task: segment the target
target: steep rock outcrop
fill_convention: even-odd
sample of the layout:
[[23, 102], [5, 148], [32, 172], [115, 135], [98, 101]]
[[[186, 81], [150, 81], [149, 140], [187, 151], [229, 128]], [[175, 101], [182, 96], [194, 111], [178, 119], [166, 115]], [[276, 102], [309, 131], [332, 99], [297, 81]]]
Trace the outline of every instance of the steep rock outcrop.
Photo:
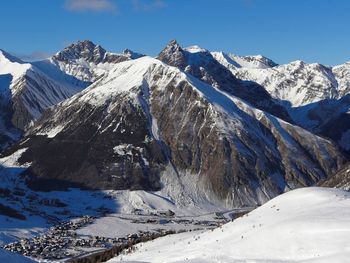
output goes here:
[[[53, 180], [77, 184], [84, 187], [107, 189], [138, 189], [157, 190], [170, 187], [161, 183], [165, 180], [177, 180], [182, 186], [178, 192], [172, 192], [172, 197], [177, 201], [179, 195], [189, 194], [192, 201], [197, 203], [206, 198], [211, 201], [216, 200], [227, 207], [259, 204], [289, 189], [312, 185], [332, 175], [346, 160], [332, 143], [253, 107], [242, 100], [205, 83], [189, 74], [151, 58], [146, 57], [133, 61], [127, 61], [116, 65], [112, 71], [85, 90], [46, 112], [39, 122], [29, 131], [25, 139], [18, 145], [12, 149], [27, 148], [18, 161], [31, 164], [28, 171], [31, 175], [30, 183], [34, 185], [41, 180]], [[168, 174], [170, 168], [173, 172]]]

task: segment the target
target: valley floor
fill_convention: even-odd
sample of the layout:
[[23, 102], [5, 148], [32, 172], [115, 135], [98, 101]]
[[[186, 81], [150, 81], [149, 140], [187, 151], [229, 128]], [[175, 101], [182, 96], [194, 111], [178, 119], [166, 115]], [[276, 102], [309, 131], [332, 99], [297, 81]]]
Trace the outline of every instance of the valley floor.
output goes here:
[[286, 193], [270, 201], [248, 214], [232, 222], [226, 224], [212, 231], [202, 231], [185, 233], [163, 237], [153, 241], [137, 245], [135, 252], [121, 255], [109, 261], [110, 263], [125, 261], [129, 262], [176, 263], [188, 262], [195, 263], [218, 262], [222, 263], [229, 262], [283, 262], [348, 262], [350, 255], [350, 244], [349, 240], [350, 226], [350, 193], [336, 189], [318, 188], [305, 188]]
[[[0, 262], [32, 262], [31, 260], [43, 262], [63, 262], [70, 258], [83, 256], [140, 238], [145, 238], [172, 233], [177, 233], [136, 245], [133, 249], [114, 258], [110, 262], [128, 261], [133, 262], [171, 263], [176, 262], [259, 262], [346, 262], [350, 256], [350, 193], [338, 189], [310, 187], [291, 191], [277, 197], [247, 214], [251, 208], [226, 211], [211, 205], [204, 207], [194, 205], [182, 208], [161, 192], [154, 193], [142, 191], [85, 191], [77, 189], [69, 189], [63, 191], [40, 192], [29, 189], [18, 174], [20, 171], [16, 168], [2, 170], [0, 194], [0, 245], [8, 250], [20, 253], [16, 254], [0, 249]], [[243, 214], [228, 224], [227, 222]], [[28, 255], [31, 259], [19, 255]]]

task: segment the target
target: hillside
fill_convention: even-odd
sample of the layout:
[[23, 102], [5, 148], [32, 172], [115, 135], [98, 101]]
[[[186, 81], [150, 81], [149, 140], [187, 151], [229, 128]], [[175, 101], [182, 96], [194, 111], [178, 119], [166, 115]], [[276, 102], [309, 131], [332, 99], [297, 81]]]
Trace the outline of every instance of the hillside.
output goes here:
[[350, 245], [348, 241], [348, 234], [350, 230], [350, 193], [341, 190], [316, 188], [305, 188], [292, 191], [275, 198], [248, 214], [213, 231], [172, 235], [137, 246], [135, 252], [122, 255], [107, 262], [150, 262], [155, 263], [160, 262], [164, 263], [197, 262], [308, 262], [346, 262], [350, 255]]

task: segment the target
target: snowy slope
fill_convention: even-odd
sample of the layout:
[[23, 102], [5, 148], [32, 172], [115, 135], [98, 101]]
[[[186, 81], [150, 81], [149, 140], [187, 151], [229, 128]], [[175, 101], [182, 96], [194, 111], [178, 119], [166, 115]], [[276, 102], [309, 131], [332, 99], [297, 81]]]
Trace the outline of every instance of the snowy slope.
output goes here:
[[320, 101], [321, 100], [329, 98], [338, 98], [338, 85], [337, 81], [332, 73], [332, 69], [317, 63], [309, 64], [299, 60], [288, 64], [278, 65], [272, 67], [262, 64], [265, 66], [254, 66], [245, 63], [237, 65], [238, 63], [233, 60], [232, 56], [226, 54], [221, 52], [213, 52], [214, 57], [223, 65], [229, 68], [231, 71], [237, 78], [245, 80], [253, 81], [263, 86], [273, 97], [291, 104], [291, 106], [296, 107]]
[[21, 162], [29, 162], [31, 172], [39, 177], [60, 179], [71, 182], [78, 182], [88, 187], [107, 189], [120, 189], [161, 190], [180, 205], [216, 206], [229, 208], [261, 204], [286, 190], [313, 184], [333, 174], [344, 160], [332, 143], [253, 107], [242, 100], [205, 83], [178, 69], [167, 65], [154, 58], [145, 57], [116, 64], [112, 70], [92, 85], [49, 111], [28, 133], [28, 139], [19, 145], [17, 149], [28, 148], [21, 158]]
[[1, 65], [0, 69], [0, 73], [1, 75], [10, 74], [12, 77], [12, 81], [14, 81], [20, 77], [24, 74], [32, 67], [29, 63], [25, 63], [2, 50], [0, 50], [0, 65]]
[[[21, 240], [44, 235], [50, 227], [60, 222], [80, 218], [85, 215], [97, 216], [93, 222], [77, 230], [77, 234], [85, 237], [100, 236], [114, 238], [125, 238], [130, 234], [136, 234], [143, 231], [159, 232], [159, 229], [170, 230], [186, 230], [202, 228], [213, 227], [220, 221], [215, 218], [214, 211], [218, 211], [217, 206], [210, 211], [205, 208], [189, 207], [180, 208], [166, 196], [159, 192], [154, 193], [143, 191], [93, 191], [77, 189], [69, 189], [62, 191], [41, 192], [28, 188], [24, 182], [23, 178], [17, 175], [24, 170], [18, 163], [18, 157], [23, 153], [23, 149], [8, 158], [0, 158], [0, 246]], [[18, 212], [21, 216], [20, 218], [3, 210], [3, 204]], [[165, 212], [171, 210], [176, 214], [170, 217], [160, 215], [160, 212]], [[16, 262], [1, 260], [12, 254], [3, 255], [0, 249], [0, 262]], [[62, 205], [54, 205], [53, 200], [58, 200]], [[83, 253], [80, 248], [76, 248], [77, 255]], [[91, 251], [101, 250], [101, 247], [93, 247]], [[33, 252], [33, 249], [27, 247], [26, 252]], [[58, 240], [51, 240], [52, 244]], [[49, 246], [46, 240], [45, 247]], [[30, 253], [27, 255], [36, 256]]]
[[277, 66], [277, 64], [271, 60], [261, 55], [249, 56], [241, 56], [233, 54], [227, 54], [223, 52], [211, 52], [211, 53], [215, 59], [225, 66], [232, 69], [232, 70], [240, 68], [258, 69], [262, 69], [271, 68]]
[[[350, 149], [346, 140], [350, 130], [348, 113], [350, 108], [350, 99], [349, 95], [350, 85], [350, 64], [346, 63], [332, 68], [316, 63], [309, 64], [302, 61], [295, 61], [288, 64], [271, 66], [256, 66], [244, 63], [239, 64], [234, 56], [219, 52], [212, 52], [213, 56], [223, 65], [230, 70], [237, 78], [255, 82], [262, 86], [270, 93], [273, 98], [279, 100], [280, 105], [283, 105], [288, 112], [294, 122], [298, 125], [315, 133], [332, 139], [338, 143], [343, 149], [348, 150]], [[330, 127], [334, 127], [331, 132]]]
[[212, 86], [231, 94], [244, 100], [256, 108], [272, 114], [287, 121], [291, 120], [286, 109], [279, 104], [263, 87], [252, 81], [243, 81], [238, 79], [227, 65], [234, 67], [232, 68], [241, 67], [244, 65], [250, 68], [262, 68], [275, 65], [276, 64], [261, 56], [236, 57], [227, 55], [222, 59], [228, 59], [231, 63], [222, 63], [215, 57], [216, 53], [212, 53], [205, 49], [195, 46], [183, 48], [174, 40], [169, 42], [167, 46], [160, 52], [157, 58], [167, 64], [178, 68]]
[[70, 45], [47, 60], [36, 62], [34, 64], [43, 70], [47, 74], [53, 74], [57, 77], [60, 73], [65, 75], [65, 80], [79, 85], [90, 84], [96, 80], [102, 75], [112, 69], [115, 64], [121, 62], [141, 57], [144, 56], [127, 49], [122, 53], [120, 54], [108, 52], [99, 45], [97, 45], [90, 41], [86, 40], [84, 41], [79, 41]]
[[6, 105], [8, 113], [12, 111], [12, 116], [8, 117], [14, 126], [23, 130], [30, 122], [37, 119], [45, 109], [71, 96], [82, 89], [73, 85], [62, 84], [45, 74], [39, 69], [32, 64], [23, 62], [16, 58], [15, 58], [3, 51], [0, 51], [0, 73], [2, 77], [7, 76], [7, 83], [3, 79], [1, 90], [2, 105]]
[[198, 233], [189, 233], [173, 235], [161, 238], [154, 241], [138, 245], [136, 251], [130, 254], [120, 256], [108, 262], [115, 262], [125, 261], [138, 262], [166, 263], [175, 262], [257, 262], [347, 262], [350, 256], [350, 244], [348, 238], [350, 227], [350, 194], [344, 191], [326, 188], [305, 188], [292, 191], [275, 198], [259, 208], [244, 216], [213, 231]]
[[0, 51], [0, 149], [6, 148], [11, 144], [19, 140], [23, 132], [39, 118], [46, 109], [68, 98], [84, 89], [99, 77], [110, 70], [115, 64], [123, 61], [137, 58], [143, 55], [125, 49], [124, 54], [116, 54], [105, 51], [102, 47], [96, 45], [89, 41], [81, 41], [71, 45], [50, 58], [42, 61], [27, 63], [1, 50]]
[[14, 126], [24, 131], [29, 124], [39, 118], [44, 110], [51, 106], [55, 105], [61, 101], [70, 97], [85, 88], [100, 76], [107, 72], [117, 63], [123, 61], [137, 58], [143, 56], [126, 49], [123, 54], [116, 54], [107, 52], [103, 48], [88, 41], [81, 41], [71, 45], [47, 60], [28, 63], [22, 61], [0, 50], [0, 96], [6, 103], [7, 111], [14, 116], [6, 116]]

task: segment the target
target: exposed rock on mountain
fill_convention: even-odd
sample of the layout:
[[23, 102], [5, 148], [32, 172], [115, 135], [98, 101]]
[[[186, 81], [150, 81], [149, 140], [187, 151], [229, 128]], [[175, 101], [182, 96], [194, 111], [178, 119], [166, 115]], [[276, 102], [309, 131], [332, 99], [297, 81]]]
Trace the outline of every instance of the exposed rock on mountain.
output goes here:
[[135, 189], [164, 190], [178, 202], [200, 202], [204, 200], [224, 204], [228, 207], [260, 204], [286, 190], [298, 187], [311, 185], [334, 174], [345, 160], [332, 143], [253, 107], [245, 102], [199, 80], [175, 68], [164, 64], [155, 59], [146, 57], [117, 64], [110, 72], [87, 89], [49, 110], [29, 132], [25, 140], [11, 151], [28, 148], [18, 160], [22, 163], [31, 163], [29, 170], [31, 174], [32, 185], [41, 180], [53, 179], [77, 184], [91, 188]]
[[26, 129], [26, 136], [21, 142], [4, 153], [7, 157], [21, 148], [20, 163], [29, 167], [26, 172], [29, 185], [46, 190], [58, 187], [75, 185], [88, 188], [161, 190], [180, 204], [209, 202], [230, 207], [260, 204], [289, 189], [311, 185], [330, 179], [340, 169], [347, 160], [333, 142], [315, 135], [293, 124], [330, 138], [347, 150], [349, 125], [347, 126], [349, 98], [342, 95], [347, 88], [340, 88], [338, 78], [348, 74], [346, 66], [333, 69], [318, 65], [296, 62], [289, 65], [279, 65], [261, 56], [251, 56], [243, 57], [216, 52], [212, 53], [197, 46], [184, 49], [172, 40], [155, 60], [126, 49], [122, 54], [111, 54], [88, 40], [70, 46], [50, 59], [31, 64], [23, 62], [3, 53], [0, 83], [2, 87], [0, 106], [4, 109], [1, 124], [3, 145], [19, 139], [22, 131]]
[[123, 54], [117, 54], [106, 52], [103, 48], [88, 41], [83, 41], [71, 45], [51, 58], [46, 60], [29, 63], [24, 62], [16, 58], [5, 52], [0, 50], [0, 106], [1, 110], [0, 121], [0, 149], [6, 148], [10, 144], [18, 140], [31, 123], [39, 118], [45, 109], [49, 107], [57, 104], [63, 100], [68, 98], [85, 88], [93, 81], [106, 72], [116, 63], [140, 57], [143, 55], [128, 50], [124, 50]]
[[331, 187], [343, 189], [349, 191], [350, 189], [350, 163], [348, 163], [334, 175], [328, 179], [320, 182], [319, 185], [325, 187]]
[[37, 63], [39, 66], [43, 64], [45, 69], [51, 64], [58, 68], [64, 73], [74, 77], [79, 80], [88, 84], [90, 84], [96, 80], [99, 76], [110, 70], [113, 65], [117, 63], [132, 59], [134, 59], [144, 56], [127, 49], [121, 54], [112, 53], [108, 52], [99, 45], [95, 45], [92, 41], [84, 40], [86, 41], [79, 41], [67, 47], [62, 51], [56, 54], [48, 60]]
[[158, 59], [169, 65], [177, 67], [186, 72], [217, 88], [243, 99], [255, 107], [271, 113], [287, 121], [291, 121], [287, 111], [271, 97], [264, 87], [253, 81], [242, 81], [236, 78], [229, 69], [220, 64], [209, 51], [198, 47], [190, 47], [186, 49], [181, 48], [179, 44], [173, 39], [158, 56]]
[[3, 143], [1, 148], [5, 147], [12, 141], [18, 140], [21, 133], [32, 121], [37, 119], [45, 109], [71, 96], [81, 90], [78, 87], [63, 85], [50, 78], [37, 68], [14, 57], [3, 51], [0, 51], [0, 83], [1, 87], [0, 91], [1, 119], [1, 133]]
[[348, 118], [348, 112], [350, 107], [350, 103], [348, 94], [350, 89], [349, 81], [350, 71], [349, 63], [331, 68], [317, 63], [309, 64], [302, 61], [296, 61], [288, 64], [270, 67], [265, 67], [255, 68], [248, 65], [242, 66], [237, 66], [238, 62], [234, 61], [234, 57], [220, 52], [213, 52], [213, 56], [223, 65], [229, 69], [236, 77], [244, 80], [253, 81], [265, 87], [267, 91], [285, 107], [296, 124], [312, 132], [332, 139], [337, 142], [345, 150], [350, 150], [347, 140], [349, 131]]

